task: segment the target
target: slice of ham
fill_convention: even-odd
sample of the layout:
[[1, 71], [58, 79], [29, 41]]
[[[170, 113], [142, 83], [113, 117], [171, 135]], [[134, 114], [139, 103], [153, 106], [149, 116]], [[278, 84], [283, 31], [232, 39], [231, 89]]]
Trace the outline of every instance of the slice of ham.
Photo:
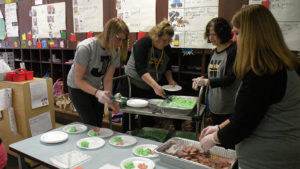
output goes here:
[[149, 167], [144, 163], [140, 163], [139, 165], [138, 163], [138, 168], [141, 169], [147, 169]]

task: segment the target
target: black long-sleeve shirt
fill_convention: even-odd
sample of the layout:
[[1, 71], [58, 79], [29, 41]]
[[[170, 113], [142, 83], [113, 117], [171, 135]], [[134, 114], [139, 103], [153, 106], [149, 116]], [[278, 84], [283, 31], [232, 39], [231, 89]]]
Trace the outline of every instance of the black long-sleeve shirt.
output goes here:
[[[152, 42], [151, 38], [148, 36], [146, 36], [137, 41], [134, 45], [133, 48], [135, 63], [136, 72], [141, 76], [148, 72], [146, 69], [148, 64], [148, 62], [147, 55], [152, 48], [153, 45]], [[170, 58], [171, 59], [173, 55], [174, 55], [170, 46], [170, 45], [167, 46], [163, 49]], [[171, 70], [171, 62], [168, 62], [167, 66], [167, 70]], [[159, 50], [155, 48], [154, 47], [155, 53]]]
[[253, 71], [249, 71], [243, 80], [239, 91], [236, 100], [235, 111], [233, 115], [230, 119], [230, 123], [218, 132], [218, 137], [221, 143], [226, 147], [233, 146], [241, 141], [250, 135], [254, 131], [261, 121], [266, 113], [270, 105], [277, 103], [282, 99], [285, 93], [287, 80], [287, 73], [285, 69], [278, 72], [273, 75], [269, 75], [257, 76]]

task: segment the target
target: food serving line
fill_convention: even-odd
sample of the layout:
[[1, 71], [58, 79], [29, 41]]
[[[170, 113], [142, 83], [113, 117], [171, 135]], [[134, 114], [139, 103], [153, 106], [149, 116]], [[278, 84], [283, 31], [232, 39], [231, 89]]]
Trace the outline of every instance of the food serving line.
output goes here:
[[[73, 123], [30, 138], [12, 144], [8, 147], [18, 155], [19, 169], [26, 168], [24, 157], [33, 160], [47, 167], [56, 169], [61, 168], [84, 169], [155, 169], [213, 169], [207, 166], [220, 166], [216, 169], [222, 169], [225, 164], [228, 168], [235, 158], [235, 152], [232, 150], [226, 150], [217, 146], [211, 149], [209, 157], [201, 155], [201, 147], [198, 141], [194, 141], [175, 137], [163, 143], [132, 136], [110, 130], [106, 128], [96, 128], [92, 126], [80, 123]], [[207, 165], [203, 165], [198, 162], [203, 162]], [[98, 132], [97, 136], [93, 135]], [[190, 161], [192, 160], [200, 160], [198, 161]], [[231, 159], [221, 158], [224, 157]]]
[[[23, 158], [27, 158], [37, 162], [45, 167], [54, 168], [65, 168], [63, 167], [58, 167], [57, 161], [63, 162], [64, 161], [71, 164], [76, 162], [78, 160], [87, 159], [77, 165], [70, 167], [64, 167], [67, 168], [74, 168], [78, 166], [84, 169], [98, 169], [102, 167], [106, 164], [110, 164], [119, 168], [121, 167], [121, 163], [132, 157], [139, 157], [132, 151], [136, 146], [143, 145], [159, 146], [162, 143], [142, 138], [131, 136], [117, 132], [113, 132], [113, 135], [103, 138], [104, 143], [95, 141], [94, 142], [90, 141], [91, 145], [91, 148], [87, 148], [81, 147], [80, 143], [81, 139], [92, 138], [100, 138], [98, 137], [89, 137], [88, 132], [94, 127], [89, 125], [83, 124], [88, 128], [83, 132], [71, 134], [65, 131], [66, 127], [84, 125], [80, 123], [73, 123], [53, 130], [49, 132], [32, 137], [10, 145], [9, 147], [11, 151], [17, 153], [18, 157], [19, 169], [27, 168]], [[165, 162], [160, 161], [160, 158], [156, 157], [152, 158], [147, 158], [154, 163], [154, 167], [153, 164], [143, 160], [142, 156], [140, 161], [148, 165], [147, 169], [155, 168], [156, 169], [181, 169]], [[118, 146], [113, 143], [114, 137], [122, 137], [124, 140], [124, 146]], [[62, 132], [68, 135], [67, 139], [58, 133]], [[113, 166], [108, 166], [108, 168], [113, 169]], [[63, 159], [73, 157], [73, 159]], [[56, 164], [52, 161], [56, 159]], [[126, 135], [130, 138], [128, 141]], [[66, 153], [70, 154], [63, 156]], [[100, 130], [100, 136], [101, 134], [101, 128]], [[73, 155], [70, 155], [71, 151]], [[50, 137], [49, 133], [52, 134]]]

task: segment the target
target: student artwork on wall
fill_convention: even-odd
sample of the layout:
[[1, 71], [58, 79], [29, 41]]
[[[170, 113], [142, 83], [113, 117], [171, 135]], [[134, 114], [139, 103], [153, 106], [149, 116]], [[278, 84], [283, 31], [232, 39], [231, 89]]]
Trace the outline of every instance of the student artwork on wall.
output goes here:
[[59, 3], [48, 4], [46, 5], [32, 6], [32, 37], [35, 38], [60, 38], [61, 36], [60, 31], [62, 30], [66, 30], [65, 8], [65, 2], [61, 2]]
[[172, 47], [183, 48], [212, 48], [212, 45], [207, 43], [204, 39], [205, 26], [211, 19], [218, 16], [218, 8], [219, 0], [169, 0], [168, 14], [168, 18], [172, 23], [172, 25], [175, 31], [175, 35], [173, 39]]
[[277, 21], [278, 22], [283, 34], [285, 41], [287, 44], [290, 50], [300, 51], [300, 47], [300, 9], [299, 11], [300, 5], [300, 1], [298, 0], [249, 0], [249, 4], [269, 4], [269, 8], [272, 13]]
[[129, 28], [130, 32], [149, 32], [149, 31], [156, 23], [156, 0], [143, 0], [143, 3], [140, 3], [140, 0], [117, 0], [116, 2], [116, 6], [118, 13], [118, 17], [123, 19], [125, 21]]
[[18, 36], [19, 31], [18, 27], [17, 12], [17, 7], [16, 3], [11, 3], [9, 4], [5, 4], [5, 22], [7, 33], [7, 37], [18, 37], [19, 35]]
[[86, 32], [102, 32], [103, 30], [103, 0], [88, 0], [90, 1], [82, 0], [73, 0], [73, 15], [74, 31], [75, 33]]
[[[32, 105], [32, 109], [33, 109], [44, 106], [49, 105], [48, 96], [47, 85], [46, 80], [43, 80], [39, 81], [31, 82], [29, 86], [30, 86], [31, 101]], [[40, 90], [35, 90], [38, 89]]]

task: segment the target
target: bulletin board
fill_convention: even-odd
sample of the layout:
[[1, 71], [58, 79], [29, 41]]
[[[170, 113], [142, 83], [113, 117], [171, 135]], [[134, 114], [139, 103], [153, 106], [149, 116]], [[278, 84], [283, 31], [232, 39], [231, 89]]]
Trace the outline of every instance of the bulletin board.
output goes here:
[[[7, 38], [5, 47], [8, 48], [20, 48], [22, 41], [22, 34], [28, 34], [28, 32], [31, 32], [32, 24], [32, 20], [30, 14], [31, 7], [35, 5], [35, 0], [26, 0], [17, 2], [17, 11], [19, 27], [19, 38]], [[65, 2], [66, 8], [66, 30], [65, 49], [75, 49], [78, 42], [86, 39], [87, 35], [86, 33], [76, 33], [76, 42], [70, 42], [70, 34], [74, 33], [73, 14], [72, 0], [43, 0], [43, 4], [48, 4], [61, 2]], [[219, 0], [219, 8], [218, 10], [219, 16], [224, 18], [229, 21], [230, 21], [235, 12], [241, 8], [243, 4], [248, 4], [248, 0]], [[117, 16], [116, 4], [116, 0], [103, 0], [103, 26], [109, 19]], [[168, 0], [156, 0], [156, 23], [158, 23], [164, 19], [164, 18], [168, 18]], [[129, 38], [129, 51], [137, 39], [137, 33], [130, 33]], [[28, 41], [32, 41], [32, 46], [30, 47], [27, 44], [25, 48], [37, 48], [36, 47], [36, 43], [30, 39], [26, 39], [24, 43], [28, 44]], [[5, 8], [4, 10], [5, 5], [3, 3], [0, 8], [4, 16], [5, 14]], [[95, 35], [100, 32], [93, 32], [93, 35]], [[195, 50], [196, 54], [201, 48], [197, 50]], [[17, 47], [14, 44], [18, 43]], [[61, 47], [57, 49], [62, 49]], [[39, 40], [45, 40], [41, 39]], [[50, 39], [45, 39], [46, 40]]]

